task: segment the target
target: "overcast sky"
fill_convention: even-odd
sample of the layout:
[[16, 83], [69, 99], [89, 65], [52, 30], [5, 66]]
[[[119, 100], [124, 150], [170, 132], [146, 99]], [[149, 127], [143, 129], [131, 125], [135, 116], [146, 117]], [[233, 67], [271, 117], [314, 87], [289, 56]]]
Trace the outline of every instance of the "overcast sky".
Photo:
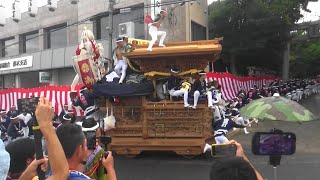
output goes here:
[[[320, 19], [320, 1], [316, 2], [309, 2], [308, 5], [308, 9], [311, 10], [311, 13], [305, 12], [305, 11], [303, 12], [304, 18], [302, 18], [299, 22], [309, 21], [313, 21], [318, 20]], [[208, 0], [208, 4], [210, 4], [214, 1], [218, 1], [216, 0]]]
[[[300, 22], [307, 21], [312, 21], [319, 20], [320, 18], [320, 1], [316, 2], [309, 2], [308, 8], [311, 10], [311, 13], [303, 12], [304, 18], [300, 20]], [[0, 0], [0, 4], [3, 4], [6, 8], [6, 16], [9, 17], [10, 17], [12, 13], [11, 12], [12, 4], [14, 0]], [[28, 4], [28, 0], [20, 0], [21, 4], [22, 12], [28, 11], [27, 10]], [[38, 6], [43, 6], [46, 4], [47, 0], [36, 0], [37, 2]], [[208, 4], [212, 3], [214, 1], [218, 1], [216, 0], [208, 0]]]

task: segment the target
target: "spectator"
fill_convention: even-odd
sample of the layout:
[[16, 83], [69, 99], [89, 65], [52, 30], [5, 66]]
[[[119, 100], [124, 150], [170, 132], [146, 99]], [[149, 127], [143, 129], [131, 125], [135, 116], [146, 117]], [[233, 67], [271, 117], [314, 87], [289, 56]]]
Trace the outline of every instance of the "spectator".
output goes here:
[[10, 117], [15, 113], [15, 114], [19, 114], [19, 112], [17, 110], [15, 105], [12, 105], [10, 109], [7, 113], [7, 116]]
[[1, 139], [0, 142], [0, 179], [2, 180], [6, 179], [8, 172], [10, 164], [10, 157], [9, 153], [5, 150], [5, 146], [3, 142], [2, 141]]
[[6, 149], [10, 155], [11, 159], [10, 162], [10, 166], [9, 173], [7, 179], [8, 180], [15, 179], [19, 179], [19, 178], [23, 172], [31, 163], [34, 159], [35, 155], [35, 142], [33, 139], [29, 138], [23, 138], [9, 143], [6, 147]]
[[217, 158], [214, 162], [211, 169], [210, 176], [210, 180], [263, 180], [263, 178], [260, 174], [249, 161], [247, 157], [245, 156], [244, 151], [241, 145], [235, 141], [233, 140], [232, 140], [227, 143], [236, 145], [237, 148], [236, 153], [236, 157], [228, 158]]
[[[68, 163], [63, 151], [62, 147], [52, 126], [53, 111], [51, 107], [51, 103], [47, 100], [41, 97], [35, 113], [40, 129], [45, 137], [50, 157], [49, 159], [52, 170], [52, 176], [47, 179], [50, 180], [62, 180], [67, 179], [69, 172], [68, 167]], [[37, 167], [41, 164], [41, 168], [45, 173], [46, 169], [44, 166], [46, 159], [38, 160], [32, 162], [31, 164], [21, 176], [20, 179], [32, 179], [36, 174]]]
[[[89, 175], [91, 179], [99, 179], [103, 180], [107, 179], [107, 175], [104, 171], [104, 167], [101, 161], [101, 157], [104, 153], [104, 149], [100, 146], [99, 145], [96, 138], [97, 134], [100, 132], [99, 125], [93, 118], [89, 118], [80, 123], [81, 122], [77, 123], [82, 126], [82, 130], [84, 133], [87, 139], [88, 149], [88, 154], [91, 154], [90, 155], [87, 160], [85, 165], [83, 165], [83, 171], [84, 173]], [[94, 133], [94, 136], [91, 135]]]
[[[22, 113], [19, 115], [17, 117], [24, 122], [27, 126], [26, 128], [23, 128], [24, 137], [28, 137], [29, 136], [30, 128], [32, 131], [32, 125], [30, 121], [32, 119], [32, 118], [31, 114], [26, 111], [27, 110], [22, 110]], [[30, 122], [30, 125], [29, 123]]]
[[[69, 179], [77, 178], [80, 179], [90, 179], [89, 177], [82, 173], [82, 169], [78, 169], [81, 164], [81, 163], [87, 161], [89, 152], [88, 153], [87, 145], [87, 141], [82, 130], [81, 126], [80, 126], [76, 124], [64, 124], [57, 129], [57, 134], [60, 141], [62, 145], [64, 152], [69, 164], [70, 172]], [[114, 168], [114, 162], [111, 151], [109, 153], [107, 158], [103, 156], [101, 157], [102, 159], [102, 163], [104, 167], [108, 174], [109, 180], [116, 180], [116, 176]]]
[[10, 117], [6, 115], [6, 111], [2, 109], [1, 111], [0, 109], [0, 119], [6, 129], [7, 129], [11, 121], [10, 122]]
[[59, 119], [62, 123], [63, 119], [63, 116], [67, 114], [68, 109], [68, 105], [66, 104], [64, 104], [63, 109], [60, 113], [59, 115]]
[[18, 118], [16, 113], [13, 113], [11, 118], [10, 118], [11, 120], [11, 124], [10, 122], [9, 126], [7, 130], [7, 133], [8, 135], [11, 139], [12, 140], [23, 137], [24, 136], [23, 129], [24, 127], [28, 127], [27, 126], [24, 122], [25, 121], [21, 120]]

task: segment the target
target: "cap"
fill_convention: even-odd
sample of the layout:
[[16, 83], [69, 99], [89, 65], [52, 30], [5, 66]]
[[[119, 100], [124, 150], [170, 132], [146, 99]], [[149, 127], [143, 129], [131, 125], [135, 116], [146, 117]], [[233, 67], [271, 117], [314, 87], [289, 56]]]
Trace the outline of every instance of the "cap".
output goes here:
[[123, 36], [122, 37], [123, 41], [126, 37], [127, 38], [129, 37], [125, 35]]
[[2, 109], [1, 108], [0, 113], [6, 113], [6, 110]]
[[67, 114], [63, 116], [63, 120], [70, 121], [71, 121], [71, 117]]
[[205, 71], [201, 71], [200, 70], [199, 75], [206, 75], [206, 72]]
[[232, 111], [240, 111], [236, 108], [232, 108]]
[[273, 97], [280, 97], [280, 94], [279, 93], [275, 93], [274, 92]]
[[82, 131], [86, 132], [89, 131], [95, 131], [98, 127], [99, 129], [99, 125], [93, 118], [89, 118], [84, 120], [82, 121], [84, 122], [78, 122], [77, 124], [81, 126], [82, 127]]
[[172, 73], [176, 73], [175, 74], [179, 73], [179, 69], [175, 67], [174, 67], [170, 69]]
[[227, 109], [225, 113], [225, 117], [230, 117], [232, 115], [229, 109]]
[[123, 40], [123, 38], [117, 38], [116, 40], [117, 44], [118, 42], [122, 42]]

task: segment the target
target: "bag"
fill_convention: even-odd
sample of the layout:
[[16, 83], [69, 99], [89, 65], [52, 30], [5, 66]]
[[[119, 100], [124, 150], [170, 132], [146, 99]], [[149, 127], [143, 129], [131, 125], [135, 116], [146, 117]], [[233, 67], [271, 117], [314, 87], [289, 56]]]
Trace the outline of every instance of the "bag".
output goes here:
[[109, 131], [107, 130], [115, 129], [115, 125], [116, 121], [115, 117], [113, 115], [113, 107], [111, 107], [111, 114], [109, 117], [109, 109], [107, 106], [107, 113], [105, 118], [104, 119], [104, 131]]

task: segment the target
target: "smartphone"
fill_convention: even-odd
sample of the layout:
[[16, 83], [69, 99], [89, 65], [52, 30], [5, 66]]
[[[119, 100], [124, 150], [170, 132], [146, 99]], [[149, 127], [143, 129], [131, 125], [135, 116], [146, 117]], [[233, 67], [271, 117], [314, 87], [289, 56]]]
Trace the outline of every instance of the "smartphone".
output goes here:
[[212, 144], [212, 152], [211, 150], [212, 157], [232, 157], [236, 155], [236, 146], [233, 144]]
[[94, 131], [88, 131], [84, 132], [84, 133], [87, 140], [87, 146], [88, 150], [95, 150], [96, 148], [96, 132]]
[[277, 133], [269, 132], [258, 132], [254, 134], [252, 141], [252, 150], [253, 154], [258, 155], [291, 155], [295, 153], [296, 149], [296, 137], [294, 133], [290, 132]]

